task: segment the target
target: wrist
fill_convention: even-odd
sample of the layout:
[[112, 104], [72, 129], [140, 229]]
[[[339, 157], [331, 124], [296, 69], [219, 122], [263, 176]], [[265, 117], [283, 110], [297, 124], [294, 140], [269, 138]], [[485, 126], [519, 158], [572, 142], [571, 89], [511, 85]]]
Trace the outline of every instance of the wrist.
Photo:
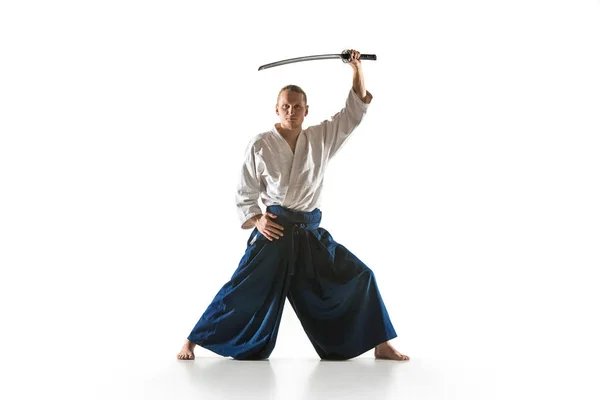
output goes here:
[[262, 214], [260, 214], [253, 216], [251, 219], [251, 223], [253, 226], [257, 226], [256, 225], [258, 221], [262, 216]]

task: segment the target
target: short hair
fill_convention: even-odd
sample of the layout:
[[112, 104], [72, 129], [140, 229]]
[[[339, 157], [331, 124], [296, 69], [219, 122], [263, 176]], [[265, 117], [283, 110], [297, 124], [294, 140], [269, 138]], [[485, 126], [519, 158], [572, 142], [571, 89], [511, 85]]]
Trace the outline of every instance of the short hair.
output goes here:
[[279, 92], [277, 98], [277, 103], [278, 103], [281, 93], [285, 91], [289, 91], [302, 94], [304, 98], [305, 104], [307, 104], [307, 96], [303, 89], [296, 85], [287, 85], [282, 88]]

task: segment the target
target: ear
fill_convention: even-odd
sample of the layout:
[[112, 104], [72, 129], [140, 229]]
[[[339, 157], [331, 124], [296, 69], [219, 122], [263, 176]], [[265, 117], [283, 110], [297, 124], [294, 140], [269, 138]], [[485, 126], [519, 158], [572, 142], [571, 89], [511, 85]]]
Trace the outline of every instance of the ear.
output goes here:
[[278, 105], [276, 105], [275, 110], [277, 115], [279, 115]]
[[307, 116], [309, 110], [309, 106], [307, 104], [305, 108], [305, 112], [304, 116]]

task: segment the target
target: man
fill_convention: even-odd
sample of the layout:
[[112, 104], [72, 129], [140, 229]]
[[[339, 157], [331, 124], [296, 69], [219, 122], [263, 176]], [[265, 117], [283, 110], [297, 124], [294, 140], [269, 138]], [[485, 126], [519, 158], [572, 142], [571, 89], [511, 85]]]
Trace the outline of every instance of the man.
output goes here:
[[[322, 216], [319, 208], [324, 172], [329, 161], [341, 147], [350, 134], [360, 123], [373, 96], [366, 90], [359, 51], [351, 50], [349, 64], [353, 69], [353, 83], [344, 108], [329, 120], [303, 130], [302, 123], [308, 112], [307, 98], [303, 90], [295, 85], [285, 86], [279, 93], [275, 110], [280, 120], [272, 129], [253, 138], [248, 147], [236, 198], [243, 229], [254, 228], [247, 243], [247, 249], [231, 279], [221, 288], [188, 337], [177, 357], [181, 359], [194, 359], [193, 349], [197, 344], [221, 355], [243, 360], [267, 359], [274, 348], [284, 304], [287, 297], [317, 353], [323, 359], [343, 360], [355, 357], [373, 348], [376, 359], [409, 360], [408, 356], [401, 354], [388, 342], [397, 336], [380, 295], [372, 271], [343, 246], [335, 242], [329, 232], [318, 226]], [[258, 204], [259, 196], [267, 208], [264, 214]]]

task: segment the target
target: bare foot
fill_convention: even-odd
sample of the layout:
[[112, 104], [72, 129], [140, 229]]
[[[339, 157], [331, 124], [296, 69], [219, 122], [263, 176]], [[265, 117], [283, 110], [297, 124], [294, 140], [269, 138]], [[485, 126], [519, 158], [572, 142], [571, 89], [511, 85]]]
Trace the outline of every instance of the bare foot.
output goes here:
[[193, 350], [196, 345], [195, 343], [191, 342], [187, 339], [181, 350], [177, 355], [177, 358], [181, 360], [194, 360], [195, 356]]
[[389, 342], [385, 342], [375, 347], [375, 358], [378, 359], [395, 360], [402, 361], [406, 361], [410, 359], [407, 355], [402, 354], [392, 347], [392, 346]]

